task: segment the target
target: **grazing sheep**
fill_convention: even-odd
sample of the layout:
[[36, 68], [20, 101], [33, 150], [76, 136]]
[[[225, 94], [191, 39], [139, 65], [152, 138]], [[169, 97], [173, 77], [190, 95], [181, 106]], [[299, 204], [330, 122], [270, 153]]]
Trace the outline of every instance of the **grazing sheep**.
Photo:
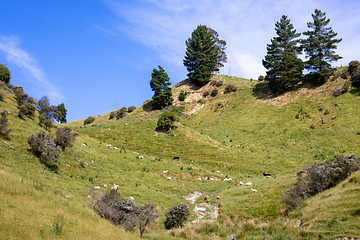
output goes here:
[[165, 175], [166, 174], [170, 171], [166, 170], [164, 170], [162, 173]]
[[68, 195], [64, 196], [68, 199], [70, 199], [70, 197]]
[[243, 182], [241, 181], [238, 182], [240, 183], [238, 184], [243, 185]]
[[108, 185], [104, 184], [104, 188], [107, 188], [107, 186]]
[[131, 196], [128, 198], [133, 201], [134, 201], [134, 198]]
[[116, 150], [120, 149], [118, 147], [114, 147], [115, 151]]
[[85, 146], [83, 147], [87, 147], [87, 145], [85, 143], [81, 145]]
[[171, 180], [171, 177], [168, 177], [167, 180]]
[[271, 177], [271, 174], [265, 173], [263, 173], [263, 176], [266, 177]]
[[254, 192], [258, 192], [257, 191], [256, 189], [252, 189], [252, 188], [250, 189]]
[[93, 188], [96, 189], [96, 190], [102, 188], [100, 186], [97, 186]]
[[220, 199], [220, 196], [218, 194], [217, 199]]
[[233, 179], [231, 178], [226, 178], [222, 181], [231, 181]]
[[138, 159], [143, 159], [145, 157], [141, 156], [138, 156]]
[[119, 187], [119, 185], [117, 185], [114, 183], [112, 188], [110, 189], [116, 191], [117, 191], [117, 190]]
[[108, 149], [109, 148], [113, 147], [111, 145], [107, 145]]
[[244, 185], [248, 186], [252, 186], [254, 184], [252, 182], [248, 182]]

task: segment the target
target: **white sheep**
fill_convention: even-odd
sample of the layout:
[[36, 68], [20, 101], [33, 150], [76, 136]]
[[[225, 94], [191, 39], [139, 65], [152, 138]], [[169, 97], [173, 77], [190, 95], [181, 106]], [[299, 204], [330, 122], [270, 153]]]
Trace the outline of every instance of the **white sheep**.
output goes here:
[[162, 173], [165, 175], [166, 174], [170, 171], [166, 170], [164, 170]]
[[240, 183], [238, 184], [243, 185], [243, 182], [241, 181], [238, 182]]
[[113, 147], [111, 145], [107, 145], [108, 149], [109, 148]]
[[141, 156], [138, 156], [138, 159], [143, 159], [145, 157]]
[[108, 185], [104, 184], [104, 188], [107, 188], [107, 186]]
[[117, 190], [119, 187], [119, 185], [117, 185], [114, 183], [112, 188], [110, 189], [116, 191], [117, 191]]
[[233, 179], [231, 178], [225, 178], [224, 181], [231, 181]]
[[96, 186], [96, 187], [93, 188], [95, 189], [100, 189], [101, 187], [100, 186]]
[[254, 192], [257, 192], [257, 190], [252, 188], [250, 189]]
[[244, 185], [248, 186], [252, 186], [254, 184], [252, 182], [248, 182]]
[[85, 146], [83, 147], [87, 147], [87, 145], [85, 143], [81, 145]]
[[115, 151], [116, 150], [120, 149], [118, 147], [114, 147]]
[[171, 177], [168, 177], [167, 180], [171, 180]]
[[133, 201], [134, 201], [134, 198], [131, 196], [128, 198]]

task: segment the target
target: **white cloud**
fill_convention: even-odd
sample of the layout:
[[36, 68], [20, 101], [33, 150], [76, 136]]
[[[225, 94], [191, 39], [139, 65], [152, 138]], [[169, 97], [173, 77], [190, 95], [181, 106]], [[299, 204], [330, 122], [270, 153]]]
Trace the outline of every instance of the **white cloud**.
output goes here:
[[[279, 0], [275, 1], [261, 0], [244, 0], [240, 1], [222, 0], [149, 0], [129, 1], [107, 0], [106, 2], [109, 7], [119, 18], [117, 29], [139, 42], [157, 50], [159, 56], [165, 61], [170, 62], [177, 68], [183, 67], [182, 62], [185, 50], [185, 42], [197, 25], [203, 24], [216, 30], [221, 38], [227, 41], [227, 51], [229, 62], [222, 71], [226, 75], [230, 66], [231, 74], [241, 77], [254, 78], [266, 72], [262, 65], [262, 60], [266, 54], [266, 46], [275, 35], [274, 24], [283, 15], [287, 15], [299, 33], [307, 30], [307, 22], [312, 21], [311, 15], [317, 7], [325, 12], [327, 17], [331, 20], [330, 25], [335, 31], [339, 31], [339, 37], [346, 38], [358, 39], [359, 19], [357, 14], [360, 10], [360, 4], [353, 1], [346, 1], [352, 4], [339, 4], [339, 1], [311, 0]], [[348, 63], [354, 55], [360, 56], [360, 49], [355, 46], [352, 40], [348, 39], [344, 47], [340, 44], [337, 53], [344, 57], [343, 61]], [[343, 31], [349, 23], [351, 31]]]
[[19, 39], [15, 36], [11, 36], [9, 37], [0, 35], [0, 50], [4, 52], [6, 56], [6, 60], [14, 64], [20, 68], [25, 70], [30, 76], [30, 80], [32, 80], [34, 84], [41, 88], [43, 88], [50, 99], [57, 102], [63, 100], [64, 96], [59, 92], [58, 88], [48, 81], [42, 69], [38, 65], [35, 59], [30, 56], [27, 52], [20, 48], [20, 43]]

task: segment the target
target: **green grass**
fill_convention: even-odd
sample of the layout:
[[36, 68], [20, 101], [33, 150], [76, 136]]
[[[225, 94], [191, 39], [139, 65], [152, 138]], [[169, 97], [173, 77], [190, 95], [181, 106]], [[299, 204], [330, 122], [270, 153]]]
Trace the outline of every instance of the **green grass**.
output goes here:
[[[79, 134], [73, 147], [62, 152], [58, 173], [49, 171], [28, 151], [27, 138], [40, 130], [37, 117], [22, 120], [17, 117], [16, 102], [12, 94], [5, 95], [5, 101], [0, 101], [0, 110], [6, 107], [11, 113], [8, 124], [12, 131], [7, 139], [1, 139], [0, 146], [1, 153], [0, 157], [1, 195], [0, 215], [4, 217], [1, 221], [0, 238], [7, 235], [9, 239], [30, 239], [60, 237], [68, 239], [79, 236], [90, 239], [97, 239], [103, 236], [111, 239], [120, 234], [125, 240], [138, 236], [138, 230], [128, 233], [99, 218], [87, 205], [89, 190], [96, 186], [119, 184], [122, 196], [133, 196], [137, 205], [150, 201], [156, 205], [161, 217], [148, 227], [144, 237], [150, 239], [190, 238], [195, 239], [210, 239], [225, 238], [235, 233], [245, 239], [302, 239], [321, 236], [328, 237], [339, 236], [339, 232], [355, 237], [358, 205], [355, 200], [360, 194], [354, 180], [341, 188], [348, 202], [343, 206], [340, 198], [329, 199], [327, 191], [308, 201], [288, 218], [279, 216], [284, 207], [280, 201], [283, 194], [296, 180], [296, 173], [314, 161], [323, 161], [339, 154], [358, 153], [360, 137], [358, 95], [350, 93], [337, 97], [325, 94], [337, 85], [338, 80], [313, 90], [303, 89], [269, 100], [262, 99], [263, 86], [255, 86], [256, 81], [224, 76], [215, 76], [224, 81], [216, 98], [208, 97], [199, 101], [178, 103], [182, 112], [189, 112], [195, 108], [199, 109], [196, 114], [180, 117], [177, 127], [168, 134], [154, 132], [161, 111], [149, 111], [149, 103], [142, 106], [124, 118], [108, 120], [109, 112], [100, 116], [91, 124], [84, 126], [83, 119], [66, 124]], [[208, 196], [211, 204], [221, 206], [218, 221], [197, 225], [189, 224], [181, 230], [166, 231], [163, 225], [165, 210], [184, 200], [183, 196], [198, 190]], [[228, 83], [240, 87], [236, 93], [221, 94]], [[316, 216], [310, 214], [320, 204], [316, 198], [328, 200], [329, 206], [316, 209]], [[173, 87], [174, 99], [184, 89], [185, 85]], [[248, 187], [239, 185], [238, 181], [253, 183], [254, 192]], [[296, 224], [299, 219], [304, 222], [304, 227], [300, 232]], [[197, 180], [206, 177], [216, 177], [221, 181]], [[262, 179], [262, 172], [272, 173], [272, 178]], [[190, 90], [187, 100], [201, 90]], [[231, 182], [222, 181], [225, 177], [232, 178]], [[337, 212], [329, 213], [333, 205]], [[95, 221], [98, 229], [91, 229]], [[205, 86], [209, 91], [215, 87]], [[40, 220], [32, 221], [35, 215]], [[190, 221], [197, 219], [193, 214]], [[161, 173], [168, 169], [167, 175]], [[321, 119], [327, 119], [324, 125]], [[48, 210], [42, 214], [42, 208]], [[180, 156], [180, 160], [172, 159]], [[54, 135], [53, 131], [47, 133]]]

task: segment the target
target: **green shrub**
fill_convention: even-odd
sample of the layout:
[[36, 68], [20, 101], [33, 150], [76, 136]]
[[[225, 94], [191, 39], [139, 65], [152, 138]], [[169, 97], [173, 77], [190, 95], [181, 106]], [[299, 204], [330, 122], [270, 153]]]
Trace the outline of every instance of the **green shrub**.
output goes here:
[[156, 131], [160, 131], [167, 132], [172, 131], [170, 130], [174, 127], [174, 123], [177, 119], [175, 113], [166, 111], [168, 112], [165, 112], [160, 116], [158, 120], [157, 125]]
[[3, 101], [6, 94], [6, 92], [1, 89], [0, 90], [0, 101]]
[[48, 167], [53, 169], [57, 169], [57, 167], [54, 163], [59, 161], [59, 152], [62, 150], [58, 147], [57, 147], [53, 140], [51, 136], [46, 134], [43, 132], [38, 132], [37, 134], [31, 135], [28, 139], [28, 144], [30, 145], [30, 149], [34, 154], [36, 156]]
[[203, 93], [203, 97], [205, 97], [205, 98], [210, 94], [209, 91], [204, 91]]
[[53, 127], [53, 121], [46, 116], [42, 114], [40, 114], [39, 117], [39, 124], [40, 126], [46, 128], [44, 129], [48, 130]]
[[216, 82], [215, 86], [218, 87], [222, 86], [224, 84], [222, 80], [220, 80]]
[[297, 176], [297, 181], [294, 186], [287, 190], [285, 195], [281, 201], [288, 205], [287, 211], [291, 210], [301, 205], [302, 199], [305, 199], [324, 191], [335, 186], [339, 183], [347, 178], [353, 172], [360, 170], [360, 158], [356, 158], [354, 154], [350, 154], [349, 156], [339, 156], [321, 163], [316, 162], [308, 167], [305, 167], [303, 171], [299, 172]]
[[357, 71], [351, 76], [351, 80], [350, 80], [353, 87], [360, 87], [360, 67], [358, 67]]
[[166, 215], [165, 228], [168, 229], [180, 227], [182, 227], [184, 223], [188, 218], [190, 215], [190, 211], [189, 206], [185, 203], [180, 203], [176, 205], [175, 205], [167, 211]]
[[229, 93], [237, 91], [237, 88], [239, 87], [230, 84], [226, 86], [224, 90], [225, 95], [227, 93]]
[[116, 117], [117, 111], [112, 111], [114, 112], [111, 112], [109, 116], [109, 120], [110, 120]]
[[213, 97], [217, 96], [218, 92], [218, 89], [213, 89], [211, 93], [211, 97]]
[[126, 116], [127, 114], [127, 109], [128, 108], [125, 107], [121, 108], [121, 109], [117, 111], [116, 116], [116, 118], [117, 120]]
[[262, 75], [261, 74], [258, 78], [258, 81], [262, 81], [261, 82], [265, 80], [264, 76]]
[[315, 86], [317, 86], [321, 85], [325, 83], [329, 77], [330, 73], [331, 72], [328, 71], [324, 72], [313, 72], [308, 74], [303, 78], [303, 82], [305, 83], [309, 83]]
[[133, 112], [136, 108], [135, 106], [130, 106], [129, 108], [128, 106], [127, 112], [129, 113]]
[[352, 61], [350, 61], [349, 64], [348, 69], [348, 73], [351, 75], [349, 76], [353, 76], [357, 71], [360, 65], [360, 62], [356, 60]]
[[11, 76], [10, 73], [9, 69], [5, 66], [1, 64], [0, 65], [0, 81], [6, 83], [4, 84], [9, 84]]
[[18, 116], [21, 118], [23, 118], [23, 116], [27, 116], [31, 117], [34, 116], [35, 110], [36, 110], [35, 106], [29, 103], [26, 103], [20, 106]]
[[188, 92], [184, 92], [182, 89], [181, 91], [178, 98], [180, 102], [181, 101], [185, 101], [186, 96], [190, 93]]
[[6, 118], [10, 113], [7, 109], [3, 109], [5, 110], [0, 111], [0, 114], [2, 118]]
[[15, 87], [15, 95], [18, 105], [20, 106], [24, 105], [29, 97], [29, 95], [24, 92], [22, 87], [17, 87], [19, 86]]
[[71, 147], [73, 142], [75, 141], [76, 137], [79, 134], [72, 132], [71, 128], [67, 127], [60, 127], [62, 128], [58, 128], [56, 132], [55, 143], [58, 146], [63, 150], [65, 150], [66, 147]]
[[90, 124], [95, 121], [95, 118], [91, 116], [89, 117], [88, 118], [84, 120], [84, 125]]
[[7, 124], [8, 120], [4, 117], [0, 118], [0, 137], [4, 137], [8, 136], [8, 135], [11, 131], [11, 129], [9, 129]]

